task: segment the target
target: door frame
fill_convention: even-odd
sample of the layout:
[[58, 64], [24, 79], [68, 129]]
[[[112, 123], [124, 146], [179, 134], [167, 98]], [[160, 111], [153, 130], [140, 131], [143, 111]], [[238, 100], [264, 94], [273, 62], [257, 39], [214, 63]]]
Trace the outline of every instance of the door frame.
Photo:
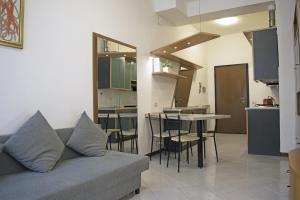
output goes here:
[[[93, 41], [92, 39], [93, 45], [92, 44], [93, 60], [93, 68], [92, 72], [93, 96], [93, 119], [95, 123], [98, 123], [98, 58], [97, 53], [98, 55], [97, 48], [97, 39], [98, 37], [109, 40], [113, 42], [118, 43], [122, 45], [136, 50], [136, 55], [137, 53], [137, 47], [131, 45], [117, 40], [94, 32], [92, 34]], [[136, 58], [136, 62], [137, 64], [137, 60]]]
[[[216, 70], [219, 68], [226, 67], [230, 67], [234, 66], [243, 65], [246, 67], [246, 85], [247, 93], [246, 91], [247, 98], [247, 102], [246, 107], [249, 107], [250, 103], [248, 102], [250, 102], [249, 87], [249, 64], [247, 63], [241, 63], [237, 64], [232, 64], [222, 65], [214, 66], [214, 90], [215, 90], [214, 94], [215, 98], [214, 97], [215, 101], [215, 113], [217, 114], [218, 110], [217, 112], [217, 98], [216, 91], [217, 93], [216, 78]], [[247, 135], [247, 131], [246, 129], [246, 133]], [[217, 125], [216, 126], [217, 128]], [[247, 125], [246, 126], [247, 128]]]

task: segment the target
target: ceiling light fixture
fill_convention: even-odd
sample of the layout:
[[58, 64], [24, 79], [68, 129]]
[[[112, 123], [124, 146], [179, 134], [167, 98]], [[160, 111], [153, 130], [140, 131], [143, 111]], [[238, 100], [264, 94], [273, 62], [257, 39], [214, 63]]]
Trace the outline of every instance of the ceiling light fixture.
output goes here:
[[177, 49], [179, 47], [175, 46], [174, 49]]
[[187, 45], [191, 45], [191, 42], [187, 42]]
[[215, 24], [216, 23], [220, 25], [227, 26], [232, 25], [237, 23], [239, 19], [236, 17], [226, 17], [228, 18], [223, 18], [215, 20]]

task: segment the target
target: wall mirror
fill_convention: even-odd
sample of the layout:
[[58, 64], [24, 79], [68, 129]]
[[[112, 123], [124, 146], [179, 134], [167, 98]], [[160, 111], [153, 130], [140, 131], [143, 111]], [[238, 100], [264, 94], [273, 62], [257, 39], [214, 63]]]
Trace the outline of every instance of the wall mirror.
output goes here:
[[94, 117], [94, 121], [102, 127], [106, 131], [109, 136], [108, 149], [136, 153], [138, 152], [138, 144], [137, 140], [138, 136], [137, 129], [137, 76], [136, 47], [114, 39], [95, 33], [93, 33], [93, 83]]

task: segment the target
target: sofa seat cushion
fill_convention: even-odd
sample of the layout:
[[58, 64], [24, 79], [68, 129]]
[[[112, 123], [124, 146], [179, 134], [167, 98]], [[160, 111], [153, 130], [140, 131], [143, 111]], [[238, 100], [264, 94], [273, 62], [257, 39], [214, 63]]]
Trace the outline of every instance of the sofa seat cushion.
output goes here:
[[1, 200], [39, 200], [54, 199], [65, 200], [70, 199], [74, 200], [85, 199], [96, 199], [95, 196], [101, 194], [101, 191], [105, 192], [116, 184], [140, 173], [149, 168], [149, 160], [147, 157], [130, 154], [109, 151], [102, 157], [82, 157], [65, 161], [58, 164], [53, 171], [46, 173], [37, 173], [29, 171], [0, 177], [0, 188]]

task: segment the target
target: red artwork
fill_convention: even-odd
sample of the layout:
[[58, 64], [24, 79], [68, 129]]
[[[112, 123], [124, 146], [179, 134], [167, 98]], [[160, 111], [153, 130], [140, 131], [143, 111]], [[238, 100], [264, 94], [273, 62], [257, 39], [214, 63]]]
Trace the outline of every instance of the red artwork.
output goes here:
[[0, 0], [0, 43], [10, 46], [21, 47], [22, 45], [22, 26], [23, 18], [22, 20], [23, 15], [22, 10], [22, 0]]

